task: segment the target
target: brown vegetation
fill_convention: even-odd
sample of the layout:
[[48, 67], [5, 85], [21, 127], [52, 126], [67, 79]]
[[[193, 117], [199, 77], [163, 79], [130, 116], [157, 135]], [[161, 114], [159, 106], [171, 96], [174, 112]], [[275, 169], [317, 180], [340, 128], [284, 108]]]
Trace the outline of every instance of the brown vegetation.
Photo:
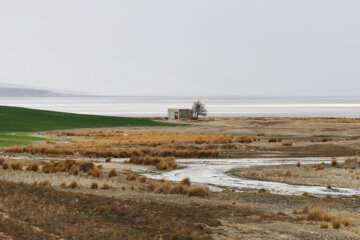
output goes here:
[[177, 164], [174, 157], [131, 157], [129, 161], [129, 163], [145, 165], [153, 165], [159, 170], [170, 170], [175, 169], [177, 168]]
[[113, 168], [112, 168], [108, 175], [109, 178], [117, 176], [116, 170]]
[[286, 141], [288, 142], [282, 142], [282, 146], [293, 146], [293, 142], [292, 142]]
[[14, 161], [16, 162], [12, 162], [11, 165], [10, 165], [13, 170], [22, 170], [23, 166], [23, 163], [20, 161]]
[[97, 189], [98, 188], [98, 184], [95, 182], [92, 183], [90, 188], [93, 189]]
[[126, 180], [129, 181], [135, 181], [136, 179], [136, 174], [134, 173], [128, 173], [126, 177]]
[[107, 183], [103, 183], [105, 184], [101, 187], [102, 190], [106, 190], [110, 189], [110, 187]]
[[43, 186], [51, 185], [49, 184], [51, 183], [49, 179], [44, 179], [46, 180], [42, 180], [38, 182], [38, 185]]
[[147, 177], [145, 176], [141, 176], [139, 179], [140, 184], [141, 183], [145, 183], [147, 181]]
[[34, 171], [34, 172], [38, 171], [39, 167], [39, 162], [33, 162], [31, 163], [26, 167], [26, 171]]
[[74, 180], [70, 182], [68, 186], [68, 188], [69, 188], [73, 189], [78, 187], [78, 183]]

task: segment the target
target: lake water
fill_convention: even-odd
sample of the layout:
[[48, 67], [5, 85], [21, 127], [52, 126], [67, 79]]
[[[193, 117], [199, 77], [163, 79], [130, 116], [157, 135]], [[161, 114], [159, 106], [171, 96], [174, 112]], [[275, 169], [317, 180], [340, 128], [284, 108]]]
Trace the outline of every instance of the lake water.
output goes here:
[[208, 116], [293, 116], [316, 117], [349, 117], [356, 118], [360, 117], [360, 97], [54, 97], [50, 98], [38, 97], [26, 98], [0, 98], [0, 105], [16, 106], [39, 109], [88, 114], [94, 114], [116, 116], [152, 117], [157, 116], [162, 117], [167, 116], [167, 108], [191, 108], [193, 101], [199, 100], [203, 102], [208, 110]]

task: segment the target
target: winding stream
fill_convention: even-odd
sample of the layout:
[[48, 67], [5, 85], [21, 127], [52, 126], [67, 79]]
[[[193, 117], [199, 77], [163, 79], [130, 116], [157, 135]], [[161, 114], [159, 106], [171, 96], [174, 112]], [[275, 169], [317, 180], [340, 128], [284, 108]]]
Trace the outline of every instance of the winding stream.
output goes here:
[[181, 181], [183, 178], [188, 177], [195, 183], [208, 185], [213, 191], [219, 191], [224, 187], [236, 188], [239, 191], [246, 188], [257, 189], [264, 188], [270, 192], [279, 194], [296, 195], [302, 194], [304, 192], [316, 195], [323, 195], [327, 194], [334, 195], [351, 195], [360, 194], [360, 188], [334, 188], [329, 189], [325, 186], [315, 186], [295, 185], [277, 182], [248, 179], [227, 174], [228, 171], [235, 168], [247, 168], [255, 166], [274, 165], [296, 164], [300, 159], [302, 164], [312, 164], [324, 162], [329, 163], [331, 158], [262, 158], [252, 159], [245, 158], [243, 159], [177, 159], [177, 162], [185, 168], [164, 172], [156, 171], [149, 172], [144, 175], [150, 178], [157, 179], [163, 179], [173, 181]]

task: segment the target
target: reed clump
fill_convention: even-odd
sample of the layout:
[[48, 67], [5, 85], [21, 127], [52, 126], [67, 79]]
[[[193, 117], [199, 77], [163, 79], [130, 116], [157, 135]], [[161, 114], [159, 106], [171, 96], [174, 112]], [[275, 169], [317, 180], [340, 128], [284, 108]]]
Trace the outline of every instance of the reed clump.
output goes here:
[[74, 180], [70, 182], [68, 186], [68, 188], [74, 189], [78, 187], [78, 183]]
[[12, 162], [11, 165], [10, 165], [13, 170], [22, 170], [23, 166], [23, 163], [20, 161], [14, 161], [16, 162]]
[[116, 170], [113, 168], [112, 168], [108, 175], [109, 178], [117, 176]]
[[34, 172], [38, 171], [40, 163], [39, 165], [39, 162], [33, 162], [31, 163], [26, 167], [26, 171], [34, 171]]
[[129, 163], [145, 165], [151, 165], [155, 166], [158, 170], [172, 170], [177, 168], [178, 167], [174, 157], [131, 157], [129, 161]]
[[97, 189], [98, 188], [98, 184], [95, 182], [93, 182], [90, 187], [92, 189]]
[[128, 173], [126, 177], [126, 180], [129, 181], [135, 181], [137, 177], [135, 173]]

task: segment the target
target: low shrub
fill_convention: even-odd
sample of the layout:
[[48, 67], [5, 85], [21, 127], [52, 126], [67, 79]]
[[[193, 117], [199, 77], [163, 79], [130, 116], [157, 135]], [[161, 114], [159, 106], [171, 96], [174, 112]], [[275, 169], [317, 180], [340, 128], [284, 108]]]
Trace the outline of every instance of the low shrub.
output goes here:
[[282, 142], [282, 144], [280, 145], [285, 146], [293, 146], [293, 142]]
[[11, 165], [10, 165], [13, 170], [22, 170], [23, 166], [23, 163], [20, 161], [14, 161], [16, 162], [12, 162]]
[[136, 174], [134, 173], [129, 173], [128, 175], [127, 173], [126, 180], [129, 181], [135, 181], [136, 179]]
[[93, 189], [97, 189], [98, 188], [98, 184], [95, 182], [92, 183], [90, 188]]
[[204, 186], [197, 186], [195, 187], [189, 187], [186, 192], [188, 196], [204, 196], [208, 195], [209, 191], [208, 187]]
[[2, 164], [2, 168], [5, 170], [9, 168], [9, 164], [6, 162], [5, 162]]
[[111, 170], [108, 175], [109, 178], [117, 176], [116, 170], [114, 168], [112, 169]]
[[145, 183], [147, 181], [147, 177], [145, 176], [141, 176], [139, 179], [140, 184], [141, 183]]
[[68, 186], [68, 188], [74, 189], [78, 187], [78, 183], [74, 180], [70, 182]]
[[48, 179], [44, 179], [46, 180], [42, 180], [38, 182], [38, 185], [43, 186], [51, 185], [50, 184], [50, 180]]
[[98, 167], [97, 167], [93, 169], [92, 174], [93, 177], [100, 177], [102, 173], [102, 170]]
[[110, 187], [107, 183], [103, 183], [105, 184], [101, 187], [102, 190], [106, 190], [110, 189]]
[[37, 162], [33, 162], [31, 163], [26, 167], [26, 171], [34, 171], [34, 172], [38, 171], [39, 167], [39, 163]]

